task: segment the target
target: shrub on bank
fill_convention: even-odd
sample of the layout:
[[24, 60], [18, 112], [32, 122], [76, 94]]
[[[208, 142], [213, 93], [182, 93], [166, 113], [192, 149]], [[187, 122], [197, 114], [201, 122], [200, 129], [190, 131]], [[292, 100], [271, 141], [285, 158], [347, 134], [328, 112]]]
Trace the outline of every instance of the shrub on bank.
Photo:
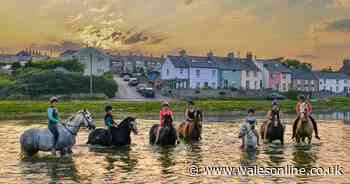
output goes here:
[[30, 61], [25, 65], [25, 68], [34, 68], [44, 70], [53, 70], [59, 67], [65, 68], [67, 70], [73, 72], [83, 72], [84, 70], [84, 65], [75, 60], [63, 61], [55, 60], [57, 61], [38, 61], [34, 62]]
[[[35, 97], [45, 95], [54, 95], [63, 94], [67, 95], [83, 93], [90, 93], [90, 79], [88, 76], [84, 76], [79, 73], [68, 73], [68, 74], [56, 71], [47, 70], [41, 71], [35, 70], [37, 71], [29, 70], [31, 71], [24, 72], [18, 75], [16, 83], [16, 91], [20, 92], [20, 94], [27, 95]], [[93, 93], [102, 93], [110, 98], [114, 97], [117, 90], [117, 84], [113, 80], [107, 79], [103, 77], [93, 77]]]

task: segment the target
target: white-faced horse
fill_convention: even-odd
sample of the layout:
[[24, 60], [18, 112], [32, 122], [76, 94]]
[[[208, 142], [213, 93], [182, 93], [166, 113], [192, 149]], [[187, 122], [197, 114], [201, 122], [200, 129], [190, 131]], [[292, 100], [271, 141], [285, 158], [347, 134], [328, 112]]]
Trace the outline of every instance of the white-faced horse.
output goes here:
[[[68, 154], [72, 154], [72, 147], [75, 143], [76, 136], [80, 129], [81, 125], [85, 125], [88, 129], [94, 129], [95, 125], [91, 117], [91, 114], [85, 109], [78, 112], [73, 116], [65, 123], [58, 125], [58, 129], [59, 135], [56, 145], [56, 150], [61, 152], [61, 156]], [[54, 145], [54, 137], [48, 128], [38, 129], [40, 128], [33, 128], [28, 130], [27, 130], [21, 135], [20, 140], [22, 154], [25, 156], [31, 156], [35, 155], [38, 151], [50, 151]]]

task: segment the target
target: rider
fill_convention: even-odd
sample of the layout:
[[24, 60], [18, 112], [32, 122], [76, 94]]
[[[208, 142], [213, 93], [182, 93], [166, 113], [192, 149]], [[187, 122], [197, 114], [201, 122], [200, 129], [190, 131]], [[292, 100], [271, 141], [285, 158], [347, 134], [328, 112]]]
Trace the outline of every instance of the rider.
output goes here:
[[249, 109], [248, 111], [248, 115], [245, 120], [245, 123], [242, 125], [241, 130], [239, 135], [240, 136], [238, 137], [242, 139], [242, 143], [241, 148], [244, 148], [245, 146], [245, 138], [244, 134], [246, 133], [247, 129], [253, 130], [252, 131], [255, 135], [257, 139], [257, 143], [259, 146], [259, 136], [257, 130], [255, 128], [257, 121], [255, 115], [255, 110], [253, 109]]
[[106, 112], [104, 119], [105, 124], [108, 130], [110, 130], [113, 126], [116, 127], [117, 125], [117, 124], [114, 120], [112, 113], [112, 106], [106, 106], [105, 109], [105, 114]]
[[170, 109], [169, 104], [166, 100], [164, 103], [163, 101], [163, 106], [161, 111], [160, 112], [160, 123], [159, 127], [157, 131], [156, 139], [155, 143], [159, 142], [158, 141], [161, 128], [163, 128], [164, 124], [164, 117], [167, 116], [171, 116], [173, 119], [173, 111]]
[[297, 119], [294, 121], [293, 126], [293, 130], [292, 139], [294, 139], [295, 135], [295, 133], [298, 120], [299, 122], [300, 117], [300, 113], [302, 113], [303, 109], [305, 109], [307, 114], [308, 118], [310, 118], [311, 122], [312, 122], [315, 134], [315, 136], [317, 139], [321, 139], [320, 138], [318, 134], [318, 131], [317, 124], [315, 120], [311, 115], [312, 111], [312, 106], [309, 100], [306, 100], [304, 95], [300, 95], [298, 98], [298, 102], [296, 106]]
[[186, 110], [185, 111], [185, 117], [187, 122], [192, 122], [194, 120], [195, 116], [194, 102], [193, 101], [189, 101], [188, 104], [188, 106]]
[[57, 97], [54, 97], [50, 98], [50, 106], [47, 111], [48, 113], [48, 118], [49, 122], [48, 124], [48, 128], [50, 131], [54, 136], [54, 142], [53, 146], [51, 150], [53, 155], [56, 155], [56, 144], [58, 140], [59, 135], [58, 126], [59, 122], [60, 124], [60, 119], [58, 111], [56, 107], [58, 102], [58, 98]]

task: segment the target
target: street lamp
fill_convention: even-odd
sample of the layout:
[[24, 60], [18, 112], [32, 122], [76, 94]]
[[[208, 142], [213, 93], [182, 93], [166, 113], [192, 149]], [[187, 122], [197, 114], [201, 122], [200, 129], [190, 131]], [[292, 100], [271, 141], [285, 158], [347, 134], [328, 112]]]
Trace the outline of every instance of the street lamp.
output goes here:
[[93, 74], [92, 71], [93, 73], [92, 66], [93, 68], [92, 58], [92, 56], [93, 58], [92, 53], [89, 54], [90, 58], [89, 56], [90, 60], [90, 95], [92, 98], [93, 94]]

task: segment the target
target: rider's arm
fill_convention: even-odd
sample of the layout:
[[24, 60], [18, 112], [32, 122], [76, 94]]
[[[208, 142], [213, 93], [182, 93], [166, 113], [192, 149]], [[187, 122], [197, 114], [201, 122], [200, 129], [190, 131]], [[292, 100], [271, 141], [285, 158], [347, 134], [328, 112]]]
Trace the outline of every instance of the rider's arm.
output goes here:
[[61, 121], [60, 120], [58, 117], [57, 119], [53, 117], [53, 113], [54, 109], [53, 108], [49, 108], [48, 111], [48, 119], [53, 122], [57, 124]]
[[188, 111], [190, 110], [186, 109], [185, 112], [185, 119], [189, 119], [188, 115]]
[[308, 112], [311, 113], [312, 113], [313, 109], [311, 103], [309, 102], [307, 103], [308, 107]]
[[301, 113], [300, 112], [300, 103], [297, 103], [296, 108], [297, 109], [295, 109], [297, 114]]

